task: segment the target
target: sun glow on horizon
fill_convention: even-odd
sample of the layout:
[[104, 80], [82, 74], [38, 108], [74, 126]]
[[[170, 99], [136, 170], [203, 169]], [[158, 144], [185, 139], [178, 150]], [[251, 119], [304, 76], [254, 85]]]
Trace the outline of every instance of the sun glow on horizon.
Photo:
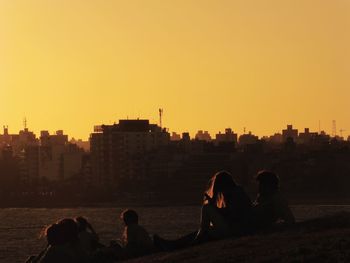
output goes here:
[[317, 132], [320, 119], [321, 129], [331, 132], [333, 120], [337, 120], [337, 128], [346, 130], [343, 135], [350, 134], [349, 104], [350, 92], [350, 2], [342, 0], [328, 1], [233, 0], [213, 1], [184, 0], [176, 1], [152, 0], [113, 1], [79, 0], [46, 1], [42, 0], [0, 1], [0, 125], [9, 125], [10, 131], [14, 133], [21, 129], [24, 115], [28, 118], [29, 128], [37, 133], [41, 130], [63, 130], [72, 137], [87, 139], [94, 126], [102, 123], [109, 124], [128, 117], [148, 119], [154, 123], [158, 123], [158, 107], [164, 108], [164, 125], [172, 131], [189, 131], [193, 136], [197, 130], [208, 130], [212, 136], [228, 127], [241, 134], [244, 127], [261, 136], [278, 132], [289, 123], [300, 129], [307, 127]]

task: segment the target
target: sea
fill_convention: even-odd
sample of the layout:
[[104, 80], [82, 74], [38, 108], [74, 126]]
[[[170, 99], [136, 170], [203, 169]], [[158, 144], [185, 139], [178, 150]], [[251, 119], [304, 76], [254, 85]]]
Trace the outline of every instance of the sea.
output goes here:
[[[24, 262], [30, 255], [34, 255], [38, 253], [45, 247], [46, 241], [42, 234], [45, 227], [63, 218], [73, 218], [79, 216], [85, 216], [99, 235], [101, 242], [108, 245], [110, 241], [119, 239], [122, 233], [123, 226], [120, 215], [124, 208], [120, 207], [83, 207], [81, 208], [4, 208], [0, 209], [0, 263], [7, 263]], [[151, 235], [156, 234], [166, 238], [176, 238], [182, 235], [196, 230], [199, 222], [200, 206], [187, 206], [163, 207], [128, 207], [138, 212], [140, 224], [146, 228]], [[350, 213], [350, 205], [296, 205], [291, 207], [296, 217], [297, 221], [301, 221], [327, 215], [330, 215], [345, 211]]]

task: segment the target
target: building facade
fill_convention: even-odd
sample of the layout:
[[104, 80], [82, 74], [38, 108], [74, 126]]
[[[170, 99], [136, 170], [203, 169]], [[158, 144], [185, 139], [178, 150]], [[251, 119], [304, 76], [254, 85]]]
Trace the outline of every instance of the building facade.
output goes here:
[[129, 179], [143, 179], [147, 176], [148, 166], [147, 158], [145, 154], [154, 152], [168, 145], [170, 141], [170, 135], [166, 130], [154, 124], [150, 124], [148, 120], [120, 120], [118, 124], [106, 125], [95, 127], [95, 131], [90, 135], [90, 144], [92, 172], [97, 183], [106, 184], [117, 185], [120, 180]]

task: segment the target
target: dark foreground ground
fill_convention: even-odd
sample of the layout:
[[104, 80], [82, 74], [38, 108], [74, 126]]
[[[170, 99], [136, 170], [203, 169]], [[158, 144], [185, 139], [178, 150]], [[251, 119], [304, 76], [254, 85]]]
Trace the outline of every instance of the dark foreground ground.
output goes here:
[[316, 219], [296, 224], [294, 227], [288, 229], [271, 231], [267, 233], [236, 239], [230, 239], [213, 242], [190, 248], [169, 253], [159, 253], [148, 256], [127, 261], [132, 263], [151, 262], [350, 262], [350, 213], [343, 213], [334, 216]]

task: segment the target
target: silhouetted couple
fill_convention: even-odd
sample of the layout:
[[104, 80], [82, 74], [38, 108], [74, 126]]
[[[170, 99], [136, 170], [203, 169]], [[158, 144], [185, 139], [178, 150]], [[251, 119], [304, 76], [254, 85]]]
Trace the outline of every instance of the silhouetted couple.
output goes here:
[[230, 173], [223, 171], [214, 175], [209, 182], [209, 187], [204, 196], [204, 203], [201, 212], [201, 216], [199, 230], [176, 240], [165, 240], [156, 235], [154, 237], [154, 242], [157, 248], [164, 250], [172, 250], [212, 240], [220, 239], [232, 236], [238, 237], [243, 235], [252, 234], [262, 230], [271, 228], [276, 224], [293, 224], [295, 220], [286, 200], [280, 193], [279, 188], [279, 178], [275, 173], [267, 171], [259, 172], [256, 178], [259, 184], [259, 188], [256, 201], [253, 204], [250, 199], [242, 187], [236, 184]]

